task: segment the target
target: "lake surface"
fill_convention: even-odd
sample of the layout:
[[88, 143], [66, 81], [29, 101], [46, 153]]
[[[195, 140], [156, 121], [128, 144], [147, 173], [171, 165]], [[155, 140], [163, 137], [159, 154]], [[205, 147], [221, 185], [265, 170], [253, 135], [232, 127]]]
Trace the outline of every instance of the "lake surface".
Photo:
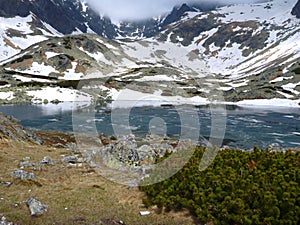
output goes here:
[[137, 136], [144, 136], [151, 133], [179, 138], [184, 137], [188, 138], [192, 137], [199, 136], [201, 141], [210, 140], [213, 138], [222, 140], [222, 145], [245, 149], [251, 149], [254, 145], [265, 148], [272, 144], [277, 143], [284, 147], [300, 147], [300, 109], [280, 107], [276, 108], [258, 108], [230, 106], [215, 107], [203, 106], [199, 107], [189, 106], [174, 106], [168, 105], [161, 107], [134, 107], [130, 109], [117, 109], [111, 110], [103, 109], [95, 110], [71, 110], [70, 107], [55, 106], [19, 105], [9, 106], [0, 106], [0, 111], [13, 116], [20, 120], [24, 126], [31, 129], [52, 130], [67, 132], [79, 132], [86, 133], [95, 131], [109, 135], [120, 135], [133, 134]]

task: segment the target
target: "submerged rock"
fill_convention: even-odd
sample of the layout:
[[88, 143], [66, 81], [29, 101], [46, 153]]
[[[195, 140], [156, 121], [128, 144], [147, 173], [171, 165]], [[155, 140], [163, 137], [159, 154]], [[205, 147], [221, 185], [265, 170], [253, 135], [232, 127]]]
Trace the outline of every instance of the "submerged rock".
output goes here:
[[39, 199], [33, 198], [28, 198], [26, 202], [30, 210], [32, 216], [35, 216], [43, 214], [46, 210], [47, 212], [48, 207], [49, 206], [45, 205], [38, 200]]

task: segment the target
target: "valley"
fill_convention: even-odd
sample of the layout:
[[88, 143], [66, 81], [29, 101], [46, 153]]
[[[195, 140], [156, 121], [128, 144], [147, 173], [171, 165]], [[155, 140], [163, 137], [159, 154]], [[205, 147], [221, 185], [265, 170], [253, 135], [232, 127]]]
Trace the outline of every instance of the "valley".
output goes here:
[[[87, 34], [78, 31], [65, 35], [32, 14], [28, 15], [25, 20], [20, 17], [2, 19], [2, 60], [0, 64], [1, 78], [0, 101], [5, 104], [26, 103], [37, 103], [73, 101], [97, 102], [99, 98], [105, 101], [116, 100], [118, 95], [125, 90], [137, 91], [152, 96], [166, 99], [170, 101], [169, 96], [187, 98], [194, 104], [206, 104], [210, 102], [242, 104], [249, 101], [252, 105], [261, 104], [271, 105], [281, 102], [280, 106], [289, 106], [298, 107], [300, 90], [299, 65], [299, 20], [291, 12], [295, 1], [282, 1], [221, 7], [212, 11], [200, 12], [186, 8], [179, 20], [166, 25], [164, 29], [151, 37], [121, 37], [110, 39], [96, 35], [94, 30]], [[20, 92], [26, 98], [19, 98]], [[46, 96], [56, 96], [55, 100]], [[73, 95], [73, 99], [66, 97]]]
[[[0, 0], [0, 220], [0, 225], [27, 224], [97, 224], [101, 225], [132, 224], [208, 224], [298, 224], [300, 217], [299, 194], [300, 78], [300, 0], [260, 0], [239, 2], [231, 1], [184, 1], [165, 12], [145, 19], [133, 19], [149, 12], [137, 12], [128, 19], [118, 20], [96, 7], [100, 2], [89, 0]], [[113, 9], [122, 9], [132, 10], [121, 1]]]

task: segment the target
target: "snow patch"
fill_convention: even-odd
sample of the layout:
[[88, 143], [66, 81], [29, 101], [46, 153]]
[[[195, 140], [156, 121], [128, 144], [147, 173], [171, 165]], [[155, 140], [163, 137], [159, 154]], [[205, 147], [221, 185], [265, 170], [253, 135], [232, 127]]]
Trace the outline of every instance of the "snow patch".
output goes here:
[[51, 87], [45, 87], [40, 90], [30, 91], [28, 91], [28, 95], [33, 96], [33, 103], [41, 103], [40, 99], [44, 100], [45, 98], [49, 102], [57, 100], [63, 102], [91, 102], [92, 98], [90, 95], [84, 93], [80, 93], [79, 91], [65, 88]]

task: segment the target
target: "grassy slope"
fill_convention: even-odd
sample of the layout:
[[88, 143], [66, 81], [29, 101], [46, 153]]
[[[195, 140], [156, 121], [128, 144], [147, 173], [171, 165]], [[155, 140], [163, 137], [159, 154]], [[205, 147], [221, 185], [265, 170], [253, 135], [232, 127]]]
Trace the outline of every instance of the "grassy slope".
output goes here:
[[[35, 168], [31, 167], [25, 168], [26, 171], [34, 172], [37, 177], [37, 182], [21, 181], [8, 175], [8, 173], [16, 170], [24, 157], [30, 157], [30, 162], [39, 162], [46, 156], [51, 157], [54, 162], [61, 162], [62, 155], [71, 155], [70, 151], [63, 148], [58, 148], [17, 143], [9, 140], [0, 139], [0, 181], [9, 181], [14, 183], [9, 187], [0, 184], [0, 215], [4, 215], [8, 220], [18, 224], [115, 224], [112, 220], [118, 221], [122, 220], [126, 224], [194, 224], [192, 217], [185, 210], [178, 213], [171, 212], [167, 213], [157, 213], [156, 208], [150, 209], [151, 213], [149, 216], [140, 216], [139, 212], [145, 209], [142, 203], [142, 199], [146, 196], [136, 189], [132, 189], [107, 181], [84, 164], [82, 168], [76, 167], [69, 167], [64, 164], [57, 164], [53, 166], [44, 166]], [[40, 217], [31, 217], [29, 210], [25, 202], [29, 197], [36, 197], [49, 207], [48, 211]], [[108, 223], [105, 219], [109, 219], [111, 223]]]

